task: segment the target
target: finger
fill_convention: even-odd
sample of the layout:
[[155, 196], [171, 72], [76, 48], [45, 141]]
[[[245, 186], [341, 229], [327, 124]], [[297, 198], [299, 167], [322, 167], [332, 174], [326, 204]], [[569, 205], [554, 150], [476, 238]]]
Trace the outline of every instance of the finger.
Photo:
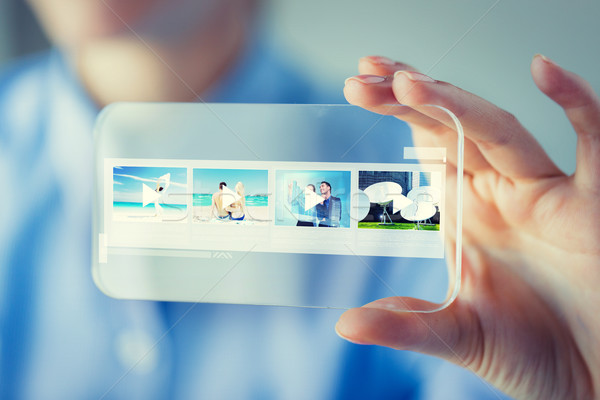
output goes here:
[[[387, 115], [394, 115], [410, 124], [413, 131], [415, 145], [420, 146], [423, 142], [430, 143], [435, 142], [436, 146], [449, 149], [448, 160], [456, 166], [456, 150], [457, 138], [454, 124], [449, 128], [437, 120], [415, 110], [408, 106], [394, 107], [390, 104], [398, 104], [392, 88], [392, 76], [359, 75], [347, 79], [344, 88], [344, 93], [348, 102], [376, 113]], [[476, 145], [466, 138], [465, 147], [464, 167], [466, 171], [472, 173], [490, 169], [490, 165], [480, 152]]]
[[[433, 313], [416, 313], [396, 310], [410, 308], [415, 309], [431, 307], [430, 303], [410, 298], [393, 297], [379, 300], [362, 307], [348, 310], [340, 318], [336, 326], [336, 331], [341, 337], [354, 343], [379, 345], [401, 350], [411, 350], [439, 357], [458, 364], [465, 364], [464, 357], [469, 352], [460, 333], [465, 332], [465, 328], [461, 326], [467, 320], [455, 312], [454, 304], [444, 310]], [[476, 343], [476, 338], [472, 338], [471, 344]], [[469, 333], [477, 330], [469, 328]]]
[[[458, 164], [458, 139], [457, 132], [453, 129], [446, 127], [442, 130], [438, 128], [435, 132], [428, 129], [422, 129], [418, 125], [413, 128], [413, 137], [414, 145], [418, 147], [435, 147], [445, 149], [448, 163], [456, 167]], [[485, 158], [484, 158], [479, 149], [471, 140], [465, 138], [464, 145], [463, 164], [465, 173], [472, 174], [481, 172], [493, 169]]]
[[565, 70], [547, 58], [541, 55], [535, 55], [531, 65], [531, 71], [534, 80], [539, 89], [563, 108], [566, 114], [578, 136], [577, 151], [577, 167], [575, 177], [577, 184], [587, 187], [597, 187], [600, 176], [600, 158], [597, 154], [600, 150], [600, 100], [591, 87], [584, 79], [575, 74]]
[[377, 75], [383, 76], [392, 75], [397, 71], [401, 70], [418, 71], [415, 68], [407, 64], [392, 60], [386, 57], [378, 56], [367, 56], [359, 59], [358, 69], [360, 74]]
[[497, 172], [511, 179], [536, 178], [561, 175], [562, 173], [550, 159], [535, 139], [511, 114], [476, 96], [447, 83], [435, 80], [425, 75], [415, 72], [399, 71], [395, 76], [392, 86], [396, 99], [402, 104], [406, 104], [426, 115], [450, 126], [455, 125], [442, 110], [422, 106], [429, 104], [441, 106], [453, 112], [459, 119], [464, 129], [465, 136], [475, 143], [485, 158]]
[[406, 106], [399, 106], [392, 89], [393, 76], [361, 75], [348, 78], [345, 83], [344, 94], [349, 103], [356, 105], [376, 113], [386, 115], [394, 115], [399, 117], [407, 122], [416, 124], [428, 128], [440, 127], [439, 122], [418, 112]]
[[[360, 104], [363, 108], [371, 106], [370, 110], [380, 114], [410, 117], [410, 123], [425, 126], [437, 125], [436, 121], [430, 119], [413, 110], [406, 108], [401, 109], [395, 108], [391, 113], [388, 105], [397, 104], [396, 100], [391, 89], [392, 75], [399, 70], [414, 70], [414, 68], [407, 64], [395, 61], [386, 57], [380, 56], [367, 56], [359, 59], [359, 71], [361, 75], [354, 77], [348, 78], [345, 83], [345, 87], [354, 85], [357, 90], [349, 92], [351, 97], [356, 94], [354, 102], [349, 100], [350, 103], [356, 105]], [[370, 90], [361, 91], [361, 85], [356, 86], [356, 82], [363, 84], [362, 88], [371, 83]], [[384, 107], [377, 107], [382, 104]]]

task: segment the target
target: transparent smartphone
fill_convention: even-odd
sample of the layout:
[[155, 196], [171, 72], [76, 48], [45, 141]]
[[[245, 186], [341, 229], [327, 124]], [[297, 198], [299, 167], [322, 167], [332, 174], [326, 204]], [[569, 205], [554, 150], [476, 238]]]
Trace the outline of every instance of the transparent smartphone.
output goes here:
[[381, 116], [350, 105], [197, 104], [174, 104], [122, 103], [109, 106], [100, 114], [96, 127], [96, 171], [93, 240], [93, 277], [100, 290], [115, 298], [197, 302], [215, 302], [310, 307], [351, 308], [383, 297], [404, 296], [426, 300], [406, 309], [425, 313], [446, 307], [457, 295], [460, 282], [463, 139], [460, 123], [451, 113], [437, 106], [428, 106], [447, 117], [444, 145], [414, 146], [409, 126], [394, 116], [406, 112], [405, 106], [389, 106]]

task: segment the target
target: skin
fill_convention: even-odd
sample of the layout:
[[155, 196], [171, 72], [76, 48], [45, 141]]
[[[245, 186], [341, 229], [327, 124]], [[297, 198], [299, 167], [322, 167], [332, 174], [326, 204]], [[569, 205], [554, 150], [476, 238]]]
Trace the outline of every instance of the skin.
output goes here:
[[238, 182], [235, 187], [235, 192], [240, 196], [239, 200], [231, 204], [230, 206], [226, 207], [226, 211], [232, 212], [232, 217], [238, 218], [244, 216], [248, 214], [246, 209], [245, 202], [245, 194], [244, 196], [245, 190], [243, 184], [240, 182]]
[[214, 216], [225, 217], [223, 216], [229, 215], [228, 214], [227, 210], [223, 207], [223, 189], [219, 186], [219, 191], [213, 194], [212, 196], [211, 217]]
[[325, 183], [321, 183], [320, 186], [320, 191], [322, 196], [326, 201], [331, 195], [331, 188], [327, 185]]
[[220, 1], [214, 0], [28, 0], [50, 40], [61, 49], [89, 94], [99, 107], [118, 101], [192, 101], [210, 94], [213, 86], [234, 63], [243, 47], [254, 19], [255, 0]]
[[[600, 396], [600, 315], [600, 290], [598, 206], [600, 163], [600, 105], [597, 97], [581, 78], [538, 56], [532, 62], [532, 73], [538, 88], [563, 108], [578, 134], [577, 171], [573, 176], [564, 176], [514, 117], [479, 98], [444, 82], [413, 80], [424, 76], [407, 72], [392, 76], [397, 71], [415, 71], [409, 66], [376, 57], [362, 58], [359, 67], [361, 75], [346, 82], [345, 95], [351, 103], [379, 112], [383, 105], [401, 100], [413, 109], [400, 116], [411, 124], [417, 145], [432, 145], [454, 134], [443, 117], [419, 105], [436, 103], [453, 111], [461, 119], [467, 136], [466, 159], [464, 237], [463, 282], [460, 297], [448, 308], [438, 313], [418, 315], [394, 311], [415, 299], [384, 299], [345, 313], [336, 326], [338, 334], [352, 341], [420, 351], [450, 360], [475, 372], [509, 394], [518, 398], [591, 398]], [[29, 0], [51, 40], [60, 47], [99, 107], [114, 101], [187, 101], [210, 92], [211, 85], [222, 76], [238, 55], [251, 22], [254, 1], [221, 2], [201, 24], [192, 23], [167, 36], [147, 34], [142, 27], [150, 9], [162, 1], [130, 0], [126, 1], [106, 0], [114, 13], [100, 0]], [[132, 27], [141, 37], [134, 36], [124, 23]], [[515, 212], [514, 201], [521, 206]]]
[[600, 236], [598, 199], [600, 186], [600, 101], [587, 82], [539, 54], [531, 63], [532, 76], [539, 89], [563, 108], [578, 136], [576, 174], [568, 176], [558, 169], [535, 140], [513, 116], [482, 99], [445, 82], [440, 82], [418, 73], [410, 66], [378, 57], [364, 57], [359, 64], [360, 75], [347, 80], [344, 91], [349, 102], [377, 112], [386, 104], [401, 102], [412, 108], [398, 116], [411, 125], [416, 145], [433, 146], [456, 135], [447, 119], [423, 104], [438, 104], [454, 112], [462, 122], [467, 140], [465, 147], [463, 278], [460, 295], [448, 308], [432, 314], [418, 314], [396, 311], [409, 305], [423, 307], [416, 299], [387, 298], [344, 312], [335, 328], [339, 335], [353, 342], [416, 351], [440, 357], [469, 369], [511, 396], [526, 399], [590, 399], [600, 397]]

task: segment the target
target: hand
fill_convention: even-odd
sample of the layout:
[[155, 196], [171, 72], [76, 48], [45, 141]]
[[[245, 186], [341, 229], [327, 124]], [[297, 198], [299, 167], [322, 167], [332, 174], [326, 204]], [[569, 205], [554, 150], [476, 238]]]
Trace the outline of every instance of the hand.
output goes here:
[[578, 135], [577, 172], [568, 177], [556, 167], [530, 133], [525, 130], [513, 116], [476, 96], [444, 82], [435, 81], [406, 65], [378, 57], [362, 58], [359, 65], [361, 75], [348, 79], [344, 90], [348, 102], [376, 112], [383, 111], [383, 105], [400, 102], [412, 108], [398, 116], [411, 125], [417, 146], [432, 146], [448, 138], [455, 141], [456, 134], [441, 115], [423, 104], [441, 105], [454, 112], [463, 124], [466, 138], [465, 153], [463, 240], [463, 282], [459, 297], [445, 310], [430, 314], [417, 314], [393, 311], [418, 300], [393, 298], [383, 299], [343, 313], [336, 327], [339, 335], [353, 342], [412, 350], [441, 357], [471, 370], [511, 396], [519, 398], [557, 399], [590, 399], [600, 396], [600, 183], [600, 100], [583, 79], [539, 55], [532, 60], [531, 71], [537, 87], [562, 107]]

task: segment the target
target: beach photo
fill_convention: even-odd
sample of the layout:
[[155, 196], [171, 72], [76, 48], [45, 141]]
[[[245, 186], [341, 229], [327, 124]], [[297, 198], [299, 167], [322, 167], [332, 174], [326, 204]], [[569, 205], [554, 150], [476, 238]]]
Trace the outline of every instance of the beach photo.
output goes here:
[[342, 228], [350, 228], [350, 192], [351, 176], [350, 171], [300, 170], [276, 170], [275, 225], [282, 226], [317, 227]]
[[265, 225], [269, 223], [268, 171], [251, 169], [217, 169], [199, 168], [193, 170], [193, 221], [197, 223], [212, 224], [245, 225]]
[[441, 197], [441, 172], [405, 171], [359, 171], [359, 189], [369, 198], [369, 207], [368, 212], [358, 223], [358, 228], [363, 229], [425, 230], [432, 231], [440, 231], [440, 216], [439, 205]]
[[187, 218], [187, 206], [186, 202], [187, 184], [187, 168], [121, 166], [114, 166], [113, 171], [113, 208], [112, 212], [114, 221], [153, 222], [184, 222]]

